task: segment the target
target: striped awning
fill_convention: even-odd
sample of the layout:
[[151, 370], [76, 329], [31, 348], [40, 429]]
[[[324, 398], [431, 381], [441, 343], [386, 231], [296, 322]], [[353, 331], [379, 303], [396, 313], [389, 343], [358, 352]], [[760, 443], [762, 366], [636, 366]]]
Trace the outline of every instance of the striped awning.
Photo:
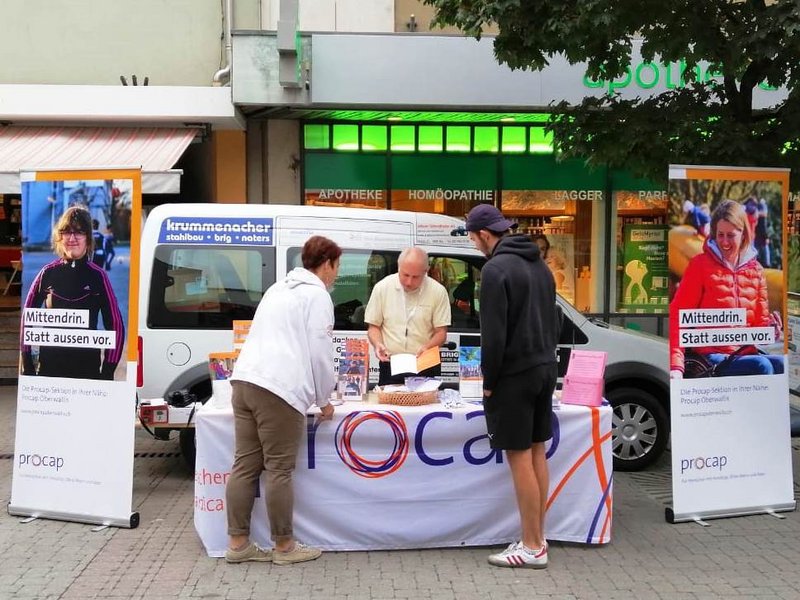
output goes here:
[[0, 128], [0, 193], [20, 193], [19, 172], [23, 171], [95, 168], [142, 167], [143, 193], [179, 193], [181, 171], [172, 168], [196, 134], [196, 130], [187, 128], [145, 128], [57, 127], [9, 126]]

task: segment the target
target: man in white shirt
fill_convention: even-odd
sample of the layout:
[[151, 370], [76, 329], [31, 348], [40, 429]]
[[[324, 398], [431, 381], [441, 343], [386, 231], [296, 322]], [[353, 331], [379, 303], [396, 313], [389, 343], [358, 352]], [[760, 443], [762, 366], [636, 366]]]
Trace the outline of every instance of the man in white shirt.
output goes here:
[[[413, 247], [403, 251], [398, 258], [398, 273], [387, 276], [375, 285], [365, 312], [365, 321], [368, 325], [368, 337], [379, 360], [379, 385], [404, 382], [403, 374], [392, 376], [389, 362], [391, 355], [401, 353], [419, 354], [433, 347], [439, 347], [446, 342], [447, 327], [451, 324], [450, 302], [447, 290], [441, 284], [427, 276], [428, 258], [426, 251]], [[423, 371], [418, 375], [433, 377], [441, 375], [441, 369], [438, 365]]]

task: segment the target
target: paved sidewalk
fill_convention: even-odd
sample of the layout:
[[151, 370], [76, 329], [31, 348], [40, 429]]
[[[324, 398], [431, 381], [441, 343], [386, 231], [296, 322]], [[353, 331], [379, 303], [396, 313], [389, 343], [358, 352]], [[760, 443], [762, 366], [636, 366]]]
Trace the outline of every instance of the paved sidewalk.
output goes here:
[[[669, 455], [649, 472], [615, 475], [613, 541], [603, 548], [553, 543], [550, 550], [551, 566], [545, 571], [498, 569], [486, 564], [487, 548], [381, 552], [326, 553], [316, 562], [284, 567], [269, 564], [227, 565], [223, 560], [206, 558], [192, 524], [193, 481], [180, 459], [177, 441], [162, 442], [151, 439], [145, 431], [137, 431], [133, 505], [142, 517], [137, 530], [108, 529], [93, 533], [91, 526], [42, 520], [24, 524], [4, 511], [0, 515], [0, 598], [73, 599], [101, 598], [166, 599], [393, 599], [397, 598], [446, 600], [534, 598], [624, 599], [637, 598], [800, 598], [800, 512], [786, 513], [785, 520], [763, 515], [713, 521], [707, 529], [694, 524], [668, 525], [664, 520], [664, 505], [670, 495]], [[16, 387], [1, 387], [0, 400], [0, 494], [6, 503], [10, 496], [13, 451]], [[800, 441], [793, 441], [795, 482], [800, 481]]]

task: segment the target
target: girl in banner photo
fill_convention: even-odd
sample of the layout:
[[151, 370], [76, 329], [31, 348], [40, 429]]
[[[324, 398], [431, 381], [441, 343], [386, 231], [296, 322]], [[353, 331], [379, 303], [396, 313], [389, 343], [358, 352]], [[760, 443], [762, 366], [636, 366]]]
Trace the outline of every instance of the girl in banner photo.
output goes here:
[[[51, 244], [57, 258], [39, 271], [28, 292], [24, 308], [88, 310], [89, 323], [86, 329], [76, 326], [66, 326], [70, 329], [89, 332], [98, 330], [101, 316], [104, 329], [115, 334], [113, 347], [105, 349], [84, 346], [79, 343], [64, 345], [38, 345], [38, 359], [32, 349], [36, 341], [26, 340], [26, 331], [31, 325], [23, 326], [21, 344], [22, 374], [71, 378], [112, 380], [117, 366], [121, 359], [125, 338], [124, 323], [115, 294], [103, 267], [92, 262], [93, 244], [92, 219], [87, 209], [78, 205], [68, 208], [56, 222], [51, 235]], [[63, 327], [42, 325], [46, 337], [65, 334]]]
[[[679, 309], [746, 309], [746, 327], [775, 327], [777, 342], [782, 325], [779, 313], [770, 314], [765, 273], [757, 258], [745, 208], [735, 200], [724, 200], [717, 205], [711, 216], [710, 235], [704, 244], [702, 252], [691, 259], [681, 280], [671, 304], [670, 315], [670, 373], [672, 378], [708, 376], [712, 375], [721, 376], [771, 374], [783, 373], [783, 355], [762, 354], [755, 346], [716, 346], [685, 348], [679, 346]], [[701, 363], [705, 369], [688, 369]]]

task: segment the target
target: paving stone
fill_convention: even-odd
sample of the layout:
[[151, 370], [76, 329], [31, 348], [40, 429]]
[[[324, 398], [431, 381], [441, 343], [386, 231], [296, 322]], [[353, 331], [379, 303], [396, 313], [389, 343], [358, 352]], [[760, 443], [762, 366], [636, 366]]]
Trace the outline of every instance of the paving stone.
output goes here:
[[[615, 473], [612, 544], [593, 547], [561, 543], [551, 543], [549, 569], [542, 571], [493, 568], [486, 563], [487, 555], [498, 548], [465, 548], [383, 552], [325, 553], [317, 562], [281, 567], [268, 564], [227, 565], [223, 560], [207, 558], [194, 530], [192, 510], [193, 480], [179, 455], [177, 440], [157, 441], [139, 429], [135, 437], [133, 505], [143, 519], [136, 530], [110, 528], [96, 533], [87, 525], [41, 519], [25, 524], [0, 510], [0, 548], [4, 558], [0, 581], [0, 598], [82, 600], [97, 598], [129, 598], [133, 600], [245, 600], [249, 598], [387, 600], [503, 600], [541, 598], [572, 600], [650, 598], [679, 599], [800, 598], [800, 513], [786, 513], [783, 520], [764, 515], [712, 521], [708, 528], [689, 523], [670, 525], [664, 519], [663, 494], [651, 496], [643, 481], [669, 478], [669, 455], [644, 474]], [[13, 449], [16, 387], [0, 387], [0, 455], [9, 458], [0, 459], [0, 496], [10, 498]], [[795, 481], [800, 473], [800, 443], [793, 446]]]

